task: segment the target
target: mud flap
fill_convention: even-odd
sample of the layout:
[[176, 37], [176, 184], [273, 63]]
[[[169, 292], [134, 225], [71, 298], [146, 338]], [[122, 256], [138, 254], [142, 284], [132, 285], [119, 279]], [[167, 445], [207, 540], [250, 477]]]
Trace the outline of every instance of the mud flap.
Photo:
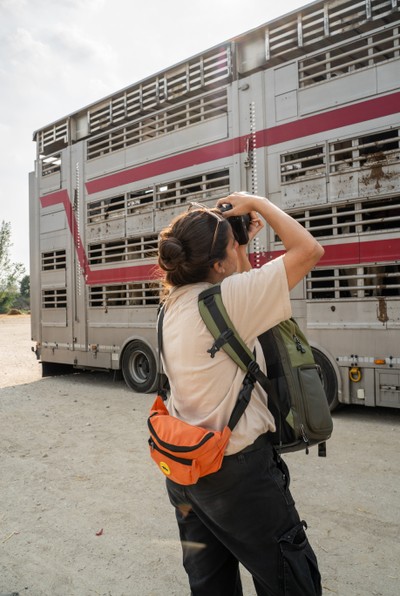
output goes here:
[[304, 530], [307, 526], [306, 522], [302, 521], [282, 536], [279, 540], [281, 550], [283, 567], [282, 572], [283, 589], [282, 594], [285, 596], [321, 596], [322, 592], [321, 583], [321, 577], [319, 571], [316, 557], [309, 543]]

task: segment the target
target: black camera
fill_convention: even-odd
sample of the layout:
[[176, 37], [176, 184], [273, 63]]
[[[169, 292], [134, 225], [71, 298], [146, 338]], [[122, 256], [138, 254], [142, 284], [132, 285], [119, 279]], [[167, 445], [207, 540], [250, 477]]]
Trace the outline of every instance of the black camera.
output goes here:
[[[251, 219], [249, 213], [244, 215], [227, 217], [228, 221], [231, 225], [233, 232], [235, 238], [239, 245], [247, 244], [249, 240], [248, 231], [250, 224]], [[228, 203], [220, 206], [219, 208], [221, 212], [225, 212], [232, 209], [232, 205]]]

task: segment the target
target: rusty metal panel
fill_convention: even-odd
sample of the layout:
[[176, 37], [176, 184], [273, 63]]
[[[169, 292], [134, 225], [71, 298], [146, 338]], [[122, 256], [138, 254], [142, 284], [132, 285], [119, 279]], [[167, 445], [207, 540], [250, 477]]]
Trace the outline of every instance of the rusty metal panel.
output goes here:
[[295, 183], [292, 183], [282, 186], [282, 193], [281, 206], [283, 209], [287, 209], [316, 204], [325, 204], [327, 201], [327, 194], [326, 179], [324, 175], [323, 177], [311, 180], [307, 180], [305, 179]]
[[378, 155], [376, 158], [372, 157], [368, 167], [364, 168], [360, 174], [358, 180], [359, 196], [369, 196], [387, 194], [400, 191], [400, 164], [396, 165], [386, 166], [386, 158], [380, 159]]
[[87, 227], [87, 233], [86, 237], [88, 242], [93, 240], [104, 239], [119, 238], [125, 236], [125, 219], [120, 217], [116, 219], [111, 219], [108, 221], [97, 224], [93, 224]]
[[146, 212], [148, 213], [138, 214], [132, 217], [127, 218], [126, 225], [126, 233], [127, 237], [133, 236], [138, 234], [138, 231], [142, 232], [140, 233], [154, 231], [155, 228], [154, 223], [155, 216], [154, 212]]
[[356, 198], [358, 195], [358, 172], [347, 172], [345, 173], [330, 174], [329, 179], [329, 199], [332, 201], [347, 200], [345, 199]]

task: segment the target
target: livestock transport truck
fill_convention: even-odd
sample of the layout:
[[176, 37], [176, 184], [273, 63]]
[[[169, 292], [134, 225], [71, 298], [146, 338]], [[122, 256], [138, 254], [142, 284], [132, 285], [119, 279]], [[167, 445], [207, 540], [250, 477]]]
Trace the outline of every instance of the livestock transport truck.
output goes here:
[[[400, 407], [400, 33], [399, 0], [329, 0], [314, 2], [205, 51], [46, 126], [34, 133], [37, 150], [34, 172], [30, 175], [31, 294], [32, 336], [45, 375], [61, 365], [78, 368], [121, 370], [126, 383], [137, 393], [155, 390], [157, 355], [155, 327], [160, 288], [156, 259], [158, 232], [193, 201], [209, 206], [236, 189], [264, 195], [298, 220], [324, 245], [325, 255], [316, 268], [291, 292], [294, 315], [308, 334], [322, 372], [331, 409], [341, 403]], [[284, 247], [268, 228], [252, 242], [248, 253], [255, 268], [280, 254]]]

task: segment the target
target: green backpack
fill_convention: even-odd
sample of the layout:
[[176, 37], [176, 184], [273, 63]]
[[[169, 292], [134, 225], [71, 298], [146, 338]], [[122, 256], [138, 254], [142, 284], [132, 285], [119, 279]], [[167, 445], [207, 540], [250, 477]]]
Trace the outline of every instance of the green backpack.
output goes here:
[[213, 359], [221, 347], [249, 377], [260, 383], [269, 396], [268, 406], [274, 417], [277, 431], [272, 435], [275, 448], [281, 453], [305, 449], [308, 454], [308, 448], [313, 445], [318, 445], [318, 455], [326, 456], [326, 441], [331, 436], [333, 425], [328, 403], [318, 367], [315, 363], [312, 352], [307, 340], [294, 319], [287, 320], [272, 328], [258, 337], [267, 363], [268, 377], [260, 370], [253, 354], [243, 341], [235, 329], [222, 302], [220, 285], [217, 284], [199, 294], [199, 311], [205, 323], [215, 340], [208, 352]]

